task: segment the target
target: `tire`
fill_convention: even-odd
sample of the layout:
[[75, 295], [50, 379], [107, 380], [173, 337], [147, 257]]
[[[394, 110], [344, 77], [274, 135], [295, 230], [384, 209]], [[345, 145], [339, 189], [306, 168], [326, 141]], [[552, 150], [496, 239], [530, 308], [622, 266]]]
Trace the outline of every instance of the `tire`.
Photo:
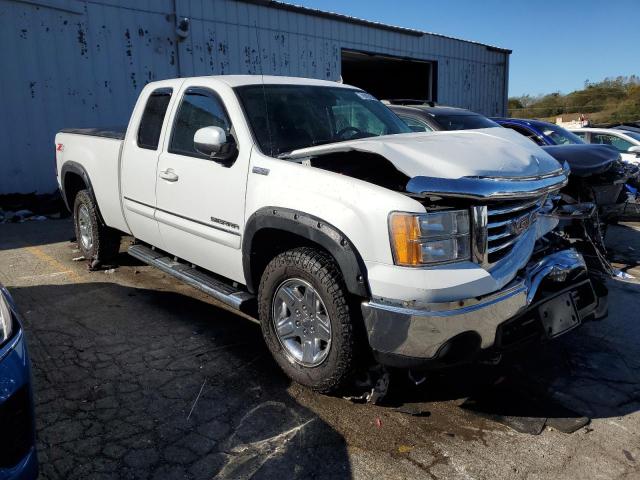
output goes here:
[[[355, 330], [349, 302], [349, 296], [342, 276], [333, 258], [325, 252], [307, 247], [301, 247], [279, 254], [267, 266], [262, 275], [258, 295], [259, 316], [265, 341], [274, 358], [281, 368], [291, 379], [320, 393], [335, 393], [349, 383], [355, 369]], [[303, 303], [315, 292], [317, 298], [313, 304], [316, 315], [298, 314], [295, 310], [303, 310], [308, 303]], [[287, 333], [293, 338], [284, 339], [285, 335], [276, 333], [276, 322], [280, 322], [279, 331], [287, 334], [286, 329], [296, 329]], [[318, 350], [315, 356], [306, 353]], [[288, 297], [289, 304], [282, 299]], [[328, 335], [326, 324], [330, 326]]]
[[80, 190], [75, 198], [73, 211], [74, 221], [74, 228], [79, 249], [83, 255], [89, 262], [91, 268], [96, 268], [103, 264], [114, 257], [119, 253], [120, 241], [120, 235], [117, 231], [106, 226], [99, 220], [97, 207], [90, 194], [87, 190]]

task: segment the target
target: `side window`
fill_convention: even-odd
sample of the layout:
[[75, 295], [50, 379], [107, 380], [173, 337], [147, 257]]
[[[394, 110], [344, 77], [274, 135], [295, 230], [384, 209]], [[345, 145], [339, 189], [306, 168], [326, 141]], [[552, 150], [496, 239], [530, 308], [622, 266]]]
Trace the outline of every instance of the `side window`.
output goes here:
[[572, 131], [572, 133], [573, 133], [582, 139], [582, 140], [587, 141], [587, 137], [586, 132], [582, 131]]
[[153, 150], [157, 150], [161, 131], [166, 112], [171, 98], [172, 93], [172, 89], [162, 89], [152, 92], [147, 101], [140, 123], [137, 136], [137, 147]]
[[622, 153], [626, 153], [628, 149], [632, 146], [632, 143], [625, 140], [619, 137], [612, 135], [606, 134], [594, 133], [592, 135], [592, 139], [591, 143], [608, 145], [612, 146]]
[[433, 129], [425, 123], [414, 117], [410, 116], [402, 115], [398, 115], [409, 127], [412, 131], [417, 132], [424, 132], [433, 131]]
[[169, 152], [189, 156], [205, 158], [202, 154], [195, 150], [193, 139], [197, 130], [210, 126], [216, 126], [222, 128], [228, 136], [232, 127], [225, 109], [219, 97], [209, 90], [201, 89], [188, 89], [185, 93], [173, 124], [173, 130], [169, 147]]

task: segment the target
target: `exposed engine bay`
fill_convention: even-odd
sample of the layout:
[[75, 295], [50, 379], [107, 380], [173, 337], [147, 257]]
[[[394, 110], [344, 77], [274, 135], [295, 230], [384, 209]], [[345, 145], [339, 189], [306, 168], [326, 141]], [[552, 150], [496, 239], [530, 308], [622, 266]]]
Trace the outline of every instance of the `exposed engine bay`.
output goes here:
[[375, 185], [395, 191], [402, 192], [406, 191], [406, 187], [409, 177], [398, 170], [389, 160], [378, 154], [366, 152], [354, 151], [348, 152], [339, 152], [326, 154], [305, 159], [302, 163], [307, 165], [341, 174], [371, 183]]

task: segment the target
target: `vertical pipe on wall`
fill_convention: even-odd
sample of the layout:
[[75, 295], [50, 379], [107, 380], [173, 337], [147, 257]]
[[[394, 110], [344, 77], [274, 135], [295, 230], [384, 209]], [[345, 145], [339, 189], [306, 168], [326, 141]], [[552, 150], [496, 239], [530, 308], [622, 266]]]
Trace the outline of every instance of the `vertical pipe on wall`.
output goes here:
[[[176, 40], [175, 45], [176, 58], [177, 76], [182, 78], [181, 57], [180, 52], [180, 48], [179, 44], [181, 40], [176, 34], [175, 36]], [[177, 4], [178, 0], [173, 0], [173, 6], [174, 28], [178, 28], [178, 6]]]
[[508, 91], [509, 81], [509, 66], [510, 54], [506, 52], [503, 54], [505, 59], [503, 66], [504, 70], [504, 75], [503, 86], [504, 90], [503, 101], [502, 116], [508, 116], [508, 101], [509, 95]]

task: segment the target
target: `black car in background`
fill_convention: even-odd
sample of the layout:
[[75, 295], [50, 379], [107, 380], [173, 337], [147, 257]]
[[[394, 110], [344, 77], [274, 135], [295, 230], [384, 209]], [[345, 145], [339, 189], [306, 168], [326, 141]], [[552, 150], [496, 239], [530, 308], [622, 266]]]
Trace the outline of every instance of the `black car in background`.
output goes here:
[[384, 100], [383, 102], [407, 124], [412, 130], [417, 132], [451, 130], [463, 130], [499, 127], [499, 125], [486, 117], [471, 111], [465, 109], [453, 107], [437, 105], [432, 102], [426, 102], [419, 100]]

